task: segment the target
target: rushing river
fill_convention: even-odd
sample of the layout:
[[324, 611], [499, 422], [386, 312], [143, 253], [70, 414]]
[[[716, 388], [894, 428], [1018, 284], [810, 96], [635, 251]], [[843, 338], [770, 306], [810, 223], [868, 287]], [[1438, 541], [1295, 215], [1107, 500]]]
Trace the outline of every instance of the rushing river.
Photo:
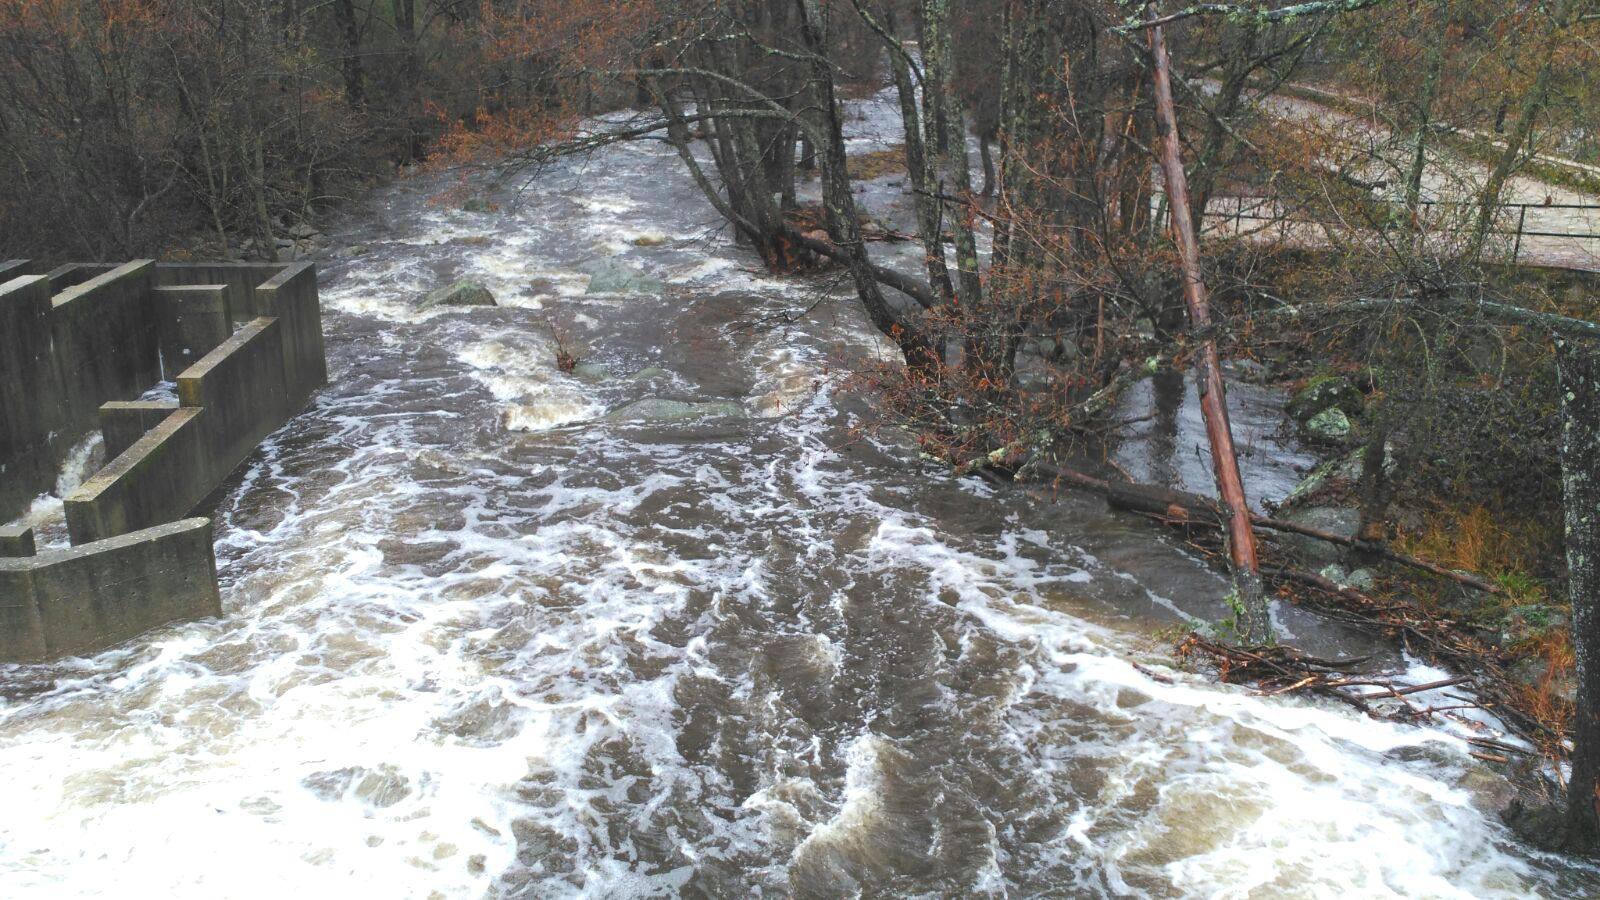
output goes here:
[[[666, 147], [634, 144], [559, 166], [496, 193], [501, 211], [477, 215], [437, 201], [452, 175], [403, 180], [347, 213], [322, 273], [331, 385], [223, 490], [216, 511], [225, 617], [158, 630], [96, 657], [0, 671], [0, 897], [857, 896], [1556, 897], [1595, 891], [1594, 874], [1516, 846], [1491, 813], [1503, 783], [1447, 732], [1386, 724], [1301, 698], [1265, 698], [1166, 668], [1170, 632], [1187, 617], [1219, 618], [1221, 583], [1177, 542], [1082, 497], [1051, 501], [941, 474], [840, 379], [886, 354], [842, 286], [765, 276], [723, 232]], [[459, 276], [485, 282], [501, 307], [418, 311], [418, 295]], [[1327, 650], [1360, 643], [1301, 612], [1279, 611], [1285, 628]], [[1176, 415], [1163, 462], [1145, 470], [1194, 471], [1193, 431]], [[556, 370], [554, 333], [590, 364], [571, 376]], [[1302, 461], [1263, 445], [1249, 464], [1260, 474]]]

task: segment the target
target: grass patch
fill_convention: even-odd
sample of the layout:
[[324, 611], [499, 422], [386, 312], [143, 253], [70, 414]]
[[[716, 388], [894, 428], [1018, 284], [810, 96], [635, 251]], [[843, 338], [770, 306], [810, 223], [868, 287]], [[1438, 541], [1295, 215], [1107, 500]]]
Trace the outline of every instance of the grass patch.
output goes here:
[[852, 179], [869, 180], [892, 174], [902, 174], [907, 171], [904, 154], [904, 144], [899, 144], [887, 149], [848, 156], [847, 161], [847, 171]]

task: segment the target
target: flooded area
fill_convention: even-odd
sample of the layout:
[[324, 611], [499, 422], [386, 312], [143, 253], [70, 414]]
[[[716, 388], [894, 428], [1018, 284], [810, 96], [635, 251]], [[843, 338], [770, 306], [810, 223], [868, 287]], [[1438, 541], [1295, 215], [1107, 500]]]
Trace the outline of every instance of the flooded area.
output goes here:
[[[161, 896], [850, 897], [1572, 897], [1597, 891], [1596, 874], [1516, 845], [1491, 811], [1504, 783], [1448, 732], [1383, 723], [1310, 699], [1262, 697], [1169, 668], [1171, 636], [1189, 620], [1225, 616], [1222, 580], [1177, 540], [1087, 497], [1044, 498], [949, 476], [878, 419], [871, 397], [844, 389], [843, 376], [889, 354], [843, 285], [770, 277], [729, 237], [666, 145], [622, 145], [494, 188], [498, 212], [472, 213], [439, 201], [454, 175], [405, 179], [346, 212], [321, 275], [331, 384], [226, 484], [215, 510], [224, 617], [165, 628], [91, 658], [0, 668], [0, 895], [19, 898], [152, 892]], [[1139, 433], [1141, 471], [1196, 489], [1197, 439], [1181, 385], [1156, 383], [1129, 399], [1159, 412]], [[1255, 428], [1245, 477], [1282, 496], [1308, 458], [1271, 440], [1271, 403], [1241, 392], [1235, 414]], [[1372, 649], [1365, 639], [1283, 607], [1284, 630], [1323, 652]], [[418, 310], [419, 295], [461, 277], [483, 282], [501, 306]], [[585, 363], [569, 375], [554, 365], [558, 339]]]

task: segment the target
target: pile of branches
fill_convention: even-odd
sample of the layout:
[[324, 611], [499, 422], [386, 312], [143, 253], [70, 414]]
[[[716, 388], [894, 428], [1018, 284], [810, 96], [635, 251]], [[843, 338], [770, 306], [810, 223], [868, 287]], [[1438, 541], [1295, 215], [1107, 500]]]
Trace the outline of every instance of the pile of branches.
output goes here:
[[1489, 726], [1464, 714], [1471, 709], [1500, 711], [1494, 702], [1467, 694], [1442, 693], [1442, 702], [1416, 703], [1417, 695], [1465, 685], [1468, 690], [1482, 690], [1483, 684], [1476, 677], [1461, 675], [1422, 684], [1403, 684], [1398, 673], [1371, 673], [1360, 670], [1372, 657], [1367, 656], [1330, 660], [1312, 656], [1294, 648], [1280, 645], [1244, 647], [1221, 644], [1192, 631], [1177, 644], [1176, 655], [1182, 660], [1212, 667], [1222, 682], [1253, 684], [1264, 697], [1298, 692], [1312, 694], [1343, 702], [1374, 718], [1413, 724], [1445, 718], [1474, 732], [1463, 739], [1481, 748], [1471, 754], [1489, 762], [1508, 763], [1508, 754], [1525, 754], [1526, 749], [1485, 734]]

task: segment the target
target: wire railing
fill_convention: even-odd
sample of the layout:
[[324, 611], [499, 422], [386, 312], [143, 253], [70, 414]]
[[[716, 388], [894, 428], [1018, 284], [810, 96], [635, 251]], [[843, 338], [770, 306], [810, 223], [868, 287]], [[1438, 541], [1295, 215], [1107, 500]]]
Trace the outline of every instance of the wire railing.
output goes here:
[[[1600, 204], [1551, 203], [1503, 203], [1498, 205], [1487, 234], [1506, 238], [1511, 246], [1510, 261], [1515, 264], [1522, 257], [1524, 238], [1548, 238], [1584, 241], [1600, 239]], [[1234, 196], [1211, 198], [1205, 213], [1206, 219], [1233, 223], [1235, 232], [1242, 232], [1246, 222], [1261, 222], [1285, 227], [1298, 225], [1319, 227], [1331, 224], [1327, 221], [1286, 211], [1269, 198]], [[1416, 205], [1426, 210], [1470, 207], [1476, 209], [1478, 204], [1471, 201], [1419, 200]], [[1428, 221], [1429, 231], [1470, 232], [1471, 227], [1442, 223], [1420, 211], [1416, 217]], [[1371, 202], [1392, 206], [1395, 220], [1402, 220], [1413, 215], [1409, 206], [1404, 200], [1377, 199]]]

